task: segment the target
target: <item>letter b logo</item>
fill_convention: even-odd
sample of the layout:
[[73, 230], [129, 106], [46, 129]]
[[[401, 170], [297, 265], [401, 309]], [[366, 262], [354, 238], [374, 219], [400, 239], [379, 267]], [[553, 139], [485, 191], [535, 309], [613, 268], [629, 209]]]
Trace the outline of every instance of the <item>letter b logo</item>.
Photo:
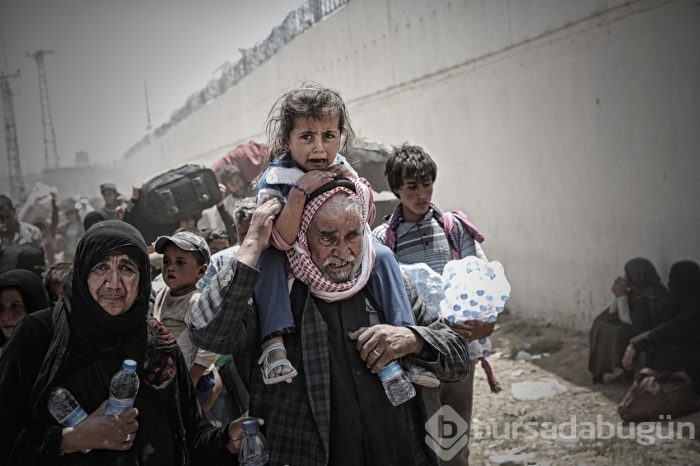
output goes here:
[[454, 438], [457, 434], [457, 424], [454, 422], [449, 420], [445, 420], [444, 415], [440, 414], [438, 417], [438, 422], [439, 434], [441, 438], [446, 439], [450, 439]]
[[425, 426], [427, 434], [425, 438], [426, 443], [443, 461], [448, 461], [467, 445], [468, 441], [468, 437], [466, 434], [468, 428], [468, 424], [450, 405], [444, 405], [426, 422]]

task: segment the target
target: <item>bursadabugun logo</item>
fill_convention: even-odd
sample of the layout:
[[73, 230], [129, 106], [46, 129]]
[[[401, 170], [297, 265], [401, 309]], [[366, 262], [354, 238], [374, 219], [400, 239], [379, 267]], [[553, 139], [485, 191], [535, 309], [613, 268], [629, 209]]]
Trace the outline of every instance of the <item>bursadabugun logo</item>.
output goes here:
[[444, 405], [426, 422], [425, 427], [427, 434], [425, 438], [426, 444], [444, 461], [449, 461], [463, 449], [468, 444], [468, 424], [450, 405]]

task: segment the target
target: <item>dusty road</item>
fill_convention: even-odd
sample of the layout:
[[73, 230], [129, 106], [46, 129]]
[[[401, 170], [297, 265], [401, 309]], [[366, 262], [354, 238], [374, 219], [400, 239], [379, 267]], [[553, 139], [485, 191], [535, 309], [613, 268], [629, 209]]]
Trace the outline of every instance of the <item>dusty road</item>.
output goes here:
[[[627, 387], [622, 384], [592, 385], [586, 368], [588, 349], [586, 335], [503, 316], [494, 335], [494, 350], [498, 352], [491, 359], [491, 364], [503, 388], [500, 394], [491, 394], [482, 368], [477, 367], [475, 383], [475, 402], [472, 427], [470, 465], [520, 465], [700, 465], [700, 413], [673, 420], [641, 427], [622, 424], [616, 412], [616, 407]], [[513, 360], [513, 356], [523, 348], [534, 354], [550, 353], [547, 357], [530, 361]], [[678, 434], [679, 422], [684, 422], [682, 439]], [[691, 429], [696, 439], [690, 439]]]

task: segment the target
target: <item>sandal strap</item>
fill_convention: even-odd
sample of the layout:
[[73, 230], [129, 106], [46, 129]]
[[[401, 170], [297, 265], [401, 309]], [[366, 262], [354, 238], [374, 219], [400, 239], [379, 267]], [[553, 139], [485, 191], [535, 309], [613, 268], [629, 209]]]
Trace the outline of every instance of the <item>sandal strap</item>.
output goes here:
[[286, 356], [286, 349], [283, 343], [273, 343], [263, 351], [258, 361], [258, 364], [262, 364], [262, 363], [267, 361], [267, 356], [268, 356], [270, 352], [277, 350], [283, 350]]

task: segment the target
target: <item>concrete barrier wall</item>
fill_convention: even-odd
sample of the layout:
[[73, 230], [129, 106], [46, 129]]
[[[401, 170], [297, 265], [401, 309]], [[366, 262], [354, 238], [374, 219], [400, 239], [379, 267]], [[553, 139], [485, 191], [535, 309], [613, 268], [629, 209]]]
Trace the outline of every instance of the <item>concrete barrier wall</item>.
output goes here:
[[188, 161], [210, 163], [230, 148], [251, 138], [264, 141], [264, 121], [271, 104], [283, 93], [308, 78], [339, 89], [349, 104], [353, 125], [360, 135], [392, 145], [407, 141], [425, 146], [439, 164], [435, 200], [444, 208], [466, 210], [488, 237], [484, 247], [489, 257], [503, 262], [513, 285], [511, 306], [516, 312], [583, 329], [611, 298], [610, 286], [626, 260], [637, 255], [651, 258], [665, 278], [671, 262], [685, 258], [700, 260], [699, 155], [700, 83], [700, 7], [694, 1], [595, 1], [591, 0], [447, 1], [354, 0], [298, 37], [221, 96], [127, 159], [123, 183], [142, 181], [163, 170]]

